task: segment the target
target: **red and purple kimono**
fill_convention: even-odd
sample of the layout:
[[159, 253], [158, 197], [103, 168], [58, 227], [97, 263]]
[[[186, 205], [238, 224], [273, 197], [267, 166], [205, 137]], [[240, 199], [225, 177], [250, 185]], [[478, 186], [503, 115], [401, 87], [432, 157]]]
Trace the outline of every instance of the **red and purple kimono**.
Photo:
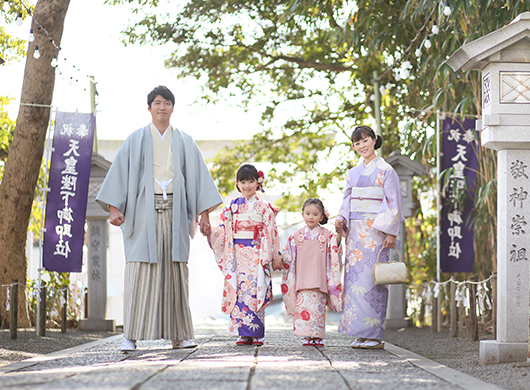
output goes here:
[[242, 196], [231, 201], [230, 206], [224, 209], [221, 214], [219, 227], [213, 228], [210, 238], [210, 243], [219, 266], [225, 277], [223, 294], [222, 309], [223, 313], [231, 315], [229, 329], [230, 334], [255, 338], [264, 337], [264, 331], [265, 307], [269, 305], [272, 299], [272, 289], [270, 264], [280, 249], [275, 217], [278, 210], [255, 195], [249, 200]]

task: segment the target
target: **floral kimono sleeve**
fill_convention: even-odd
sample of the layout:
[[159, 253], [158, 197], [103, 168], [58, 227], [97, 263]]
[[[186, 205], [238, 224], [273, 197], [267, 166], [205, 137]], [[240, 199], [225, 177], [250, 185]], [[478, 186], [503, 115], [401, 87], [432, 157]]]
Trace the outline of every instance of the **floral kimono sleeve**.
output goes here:
[[341, 246], [337, 244], [337, 235], [330, 231], [327, 238], [327, 278], [329, 297], [328, 306], [334, 311], [339, 313], [342, 309], [342, 296], [341, 273], [342, 261], [341, 263], [342, 254], [342, 250]]
[[234, 251], [232, 221], [233, 223], [231, 208], [225, 208], [221, 214], [219, 227], [214, 227], [210, 236], [210, 244], [213, 250], [215, 258], [221, 271], [224, 276], [224, 283], [222, 305], [222, 312], [226, 314], [231, 313], [237, 300], [236, 271], [236, 264]]
[[402, 201], [401, 196], [401, 190], [399, 178], [396, 172], [389, 166], [389, 169], [383, 169], [378, 174], [377, 181], [382, 187], [384, 191], [384, 197], [380, 209], [375, 218], [372, 227], [384, 233], [398, 236], [401, 222], [405, 220], [401, 212], [401, 205]]
[[268, 204], [260, 200], [255, 204], [254, 208], [255, 212], [263, 215], [263, 221], [264, 225], [261, 233], [259, 247], [259, 259], [261, 267], [258, 268], [257, 292], [258, 310], [261, 310], [268, 306], [272, 300], [271, 270], [270, 266], [279, 248], [279, 241], [277, 228], [275, 218], [275, 210]]
[[295, 311], [296, 301], [296, 263], [297, 249], [295, 237], [296, 235], [289, 236], [288, 242], [284, 249], [281, 252], [283, 260], [283, 269], [281, 289], [287, 314], [293, 316]]

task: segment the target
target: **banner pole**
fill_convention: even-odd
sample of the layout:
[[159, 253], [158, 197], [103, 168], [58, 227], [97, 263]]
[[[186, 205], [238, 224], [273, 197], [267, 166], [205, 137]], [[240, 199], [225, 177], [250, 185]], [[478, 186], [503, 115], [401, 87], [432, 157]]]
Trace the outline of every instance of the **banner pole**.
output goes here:
[[437, 235], [436, 240], [437, 244], [436, 265], [436, 280], [440, 283], [440, 268], [441, 252], [440, 248], [441, 224], [441, 191], [440, 189], [441, 167], [440, 150], [441, 152], [440, 141], [440, 112], [441, 111], [437, 110], [436, 117], [436, 154], [437, 176], [436, 180], [437, 182], [437, 195], [436, 199], [437, 203]]
[[[436, 263], [436, 279], [439, 284], [441, 281], [440, 269], [441, 267], [441, 250], [440, 246], [441, 240], [441, 192], [440, 194], [441, 162], [440, 154], [441, 150], [440, 143], [440, 110], [437, 110], [436, 115], [436, 149], [437, 179], [437, 235], [436, 240], [437, 244]], [[441, 294], [438, 294], [436, 311], [437, 309], [437, 331], [441, 332], [441, 302], [442, 304]]]
[[[37, 319], [40, 318], [40, 314], [42, 307], [40, 290], [42, 283], [43, 259], [43, 236], [44, 232], [45, 208], [47, 194], [49, 190], [48, 185], [48, 167], [52, 150], [50, 143], [53, 138], [52, 121], [53, 114], [54, 112], [52, 107], [50, 111], [51, 113], [47, 131], [46, 144], [44, 156], [45, 163], [44, 166], [44, 187], [42, 188], [43, 194], [41, 198], [41, 218], [39, 240], [39, 256], [38, 279], [37, 287], [40, 293], [37, 296]], [[41, 325], [39, 320], [36, 320], [36, 334], [38, 335], [42, 334], [40, 329]], [[55, 112], [57, 112], [56, 108]]]

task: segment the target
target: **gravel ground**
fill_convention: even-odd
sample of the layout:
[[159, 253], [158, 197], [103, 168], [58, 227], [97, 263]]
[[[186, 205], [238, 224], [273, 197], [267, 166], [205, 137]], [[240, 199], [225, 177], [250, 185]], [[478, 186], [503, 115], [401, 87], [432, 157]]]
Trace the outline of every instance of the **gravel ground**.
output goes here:
[[44, 355], [101, 339], [115, 335], [120, 333], [106, 332], [85, 332], [77, 330], [68, 329], [67, 333], [61, 333], [60, 329], [46, 329], [46, 337], [37, 337], [34, 329], [19, 329], [17, 333], [17, 339], [11, 341], [10, 336], [9, 329], [0, 329], [0, 366], [17, 362], [34, 357]]
[[[472, 341], [469, 335], [462, 334], [452, 339], [448, 328], [444, 328], [438, 333], [433, 333], [430, 327], [422, 328], [406, 328], [399, 330], [385, 330], [385, 340], [393, 344], [468, 375], [489, 383], [494, 384], [501, 388], [511, 390], [530, 390], [530, 366], [519, 367], [513, 363], [507, 363], [483, 366], [479, 364], [479, 341]], [[491, 335], [481, 335], [481, 339], [492, 339]]]
[[[440, 333], [432, 333], [429, 327], [422, 328], [407, 328], [399, 330], [387, 330], [385, 336], [386, 341], [461, 372], [508, 390], [523, 390], [530, 389], [530, 366], [520, 367], [512, 363], [484, 366], [479, 365], [479, 342], [472, 341], [468, 335], [462, 335], [456, 338], [451, 338], [448, 329], [444, 327]], [[119, 334], [119, 332], [84, 332], [76, 330], [69, 330], [65, 335], [57, 329], [47, 329], [45, 337], [36, 337], [34, 329], [18, 330], [18, 338], [14, 340], [9, 339], [9, 330], [0, 330], [0, 366], [24, 360], [33, 357], [43, 355]], [[481, 338], [492, 338], [487, 336]]]

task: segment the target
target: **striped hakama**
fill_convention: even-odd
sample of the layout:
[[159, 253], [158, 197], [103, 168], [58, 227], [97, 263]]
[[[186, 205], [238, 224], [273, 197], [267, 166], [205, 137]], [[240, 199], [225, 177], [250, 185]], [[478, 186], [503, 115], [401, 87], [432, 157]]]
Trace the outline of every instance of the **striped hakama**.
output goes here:
[[125, 267], [124, 310], [124, 338], [132, 340], [147, 340], [162, 339], [179, 341], [194, 338], [192, 319], [189, 304], [188, 266], [186, 262], [172, 261], [172, 223], [173, 217], [172, 196], [168, 194], [168, 199], [164, 201], [162, 195], [156, 195], [155, 200], [157, 237], [158, 263], [138, 262], [127, 262]]

